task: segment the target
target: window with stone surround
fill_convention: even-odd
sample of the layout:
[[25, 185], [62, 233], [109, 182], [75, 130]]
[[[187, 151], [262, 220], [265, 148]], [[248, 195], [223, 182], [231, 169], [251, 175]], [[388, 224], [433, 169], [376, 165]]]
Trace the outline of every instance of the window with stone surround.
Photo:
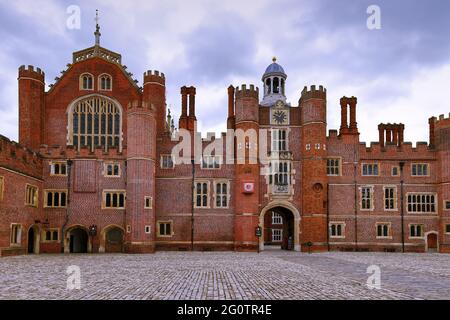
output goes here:
[[291, 181], [291, 162], [289, 161], [281, 161], [275, 160], [269, 162], [269, 184], [279, 186], [286, 186], [290, 185]]
[[70, 109], [68, 113], [69, 133], [68, 131], [68, 145], [73, 145], [78, 151], [83, 147], [87, 147], [92, 151], [97, 148], [101, 148], [106, 151], [111, 148], [118, 148], [120, 152], [122, 148], [122, 111], [119, 105], [111, 99], [101, 96], [92, 95], [85, 98], [78, 100]]
[[21, 243], [22, 230], [22, 226], [19, 224], [13, 224], [11, 225], [10, 244], [13, 245], [20, 245]]
[[202, 169], [219, 169], [221, 166], [221, 157], [219, 156], [203, 156], [202, 159]]
[[209, 208], [209, 182], [205, 181], [196, 181], [195, 183], [194, 196], [195, 202], [195, 207], [198, 208]]
[[93, 75], [89, 73], [83, 73], [80, 77], [80, 90], [93, 90]]
[[108, 74], [103, 74], [99, 76], [98, 81], [98, 87], [101, 89], [99, 90], [111, 91], [112, 89], [112, 77]]
[[215, 195], [215, 207], [218, 208], [228, 208], [230, 190], [229, 183], [228, 181], [215, 181], [214, 186], [215, 184], [215, 191], [214, 189]]
[[384, 195], [384, 210], [387, 211], [393, 211], [397, 210], [397, 187], [395, 186], [385, 186], [383, 187]]
[[436, 193], [407, 193], [407, 213], [436, 213]]
[[409, 237], [412, 238], [422, 238], [423, 236], [424, 229], [424, 225], [422, 224], [411, 224], [409, 225], [410, 233]]
[[173, 157], [172, 155], [161, 155], [161, 168], [164, 169], [170, 169], [174, 168], [174, 164]]
[[445, 227], [445, 232], [446, 234], [450, 234], [450, 224], [446, 224]]
[[152, 204], [153, 200], [151, 196], [145, 196], [144, 199], [144, 208], [147, 209], [152, 209]]
[[44, 207], [49, 208], [65, 208], [67, 204], [67, 190], [44, 190]]
[[424, 163], [413, 163], [411, 166], [411, 175], [414, 176], [429, 176], [429, 165]]
[[59, 241], [59, 229], [54, 228], [50, 228], [42, 231], [42, 238], [44, 242], [55, 242]]
[[360, 187], [360, 206], [361, 210], [373, 210], [374, 206], [373, 195], [373, 187], [371, 186]]
[[287, 151], [288, 150], [287, 137], [287, 130], [285, 129], [272, 129], [271, 131], [272, 139], [272, 143], [271, 150], [275, 152], [283, 151]]
[[103, 195], [102, 208], [105, 209], [125, 209], [126, 191], [124, 190], [105, 190], [103, 191]]
[[[444, 200], [444, 207], [443, 205], [444, 210], [450, 210], [450, 200]], [[0, 196], [1, 198], [1, 193]]]
[[104, 176], [107, 177], [119, 177], [121, 176], [120, 171], [120, 165], [121, 164], [112, 162], [113, 163], [105, 163], [104, 166]]
[[282, 215], [277, 212], [272, 212], [272, 225], [279, 225], [283, 224], [282, 219]]
[[397, 166], [393, 166], [391, 169], [391, 176], [399, 176], [399, 167]]
[[4, 191], [5, 186], [4, 188], [4, 177], [2, 176], [0, 176], [0, 201], [4, 200], [3, 199]]
[[26, 186], [25, 201], [25, 205], [35, 207], [39, 206], [38, 205], [38, 187], [31, 185], [27, 184]]
[[50, 175], [53, 176], [67, 176], [67, 162], [65, 161], [51, 161], [50, 166]]
[[272, 242], [281, 242], [282, 240], [282, 229], [271, 229], [272, 231]]
[[391, 223], [376, 223], [376, 232], [377, 238], [391, 238]]
[[327, 161], [327, 175], [330, 176], [340, 176], [341, 174], [341, 158], [328, 158]]
[[362, 176], [378, 176], [379, 174], [379, 165], [376, 163], [363, 163], [362, 166]]
[[147, 234], [151, 234], [151, 226], [150, 225], [146, 225], [144, 228], [144, 232]]
[[340, 222], [338, 223], [332, 222], [334, 223], [330, 223], [329, 230], [330, 237], [337, 238], [343, 238], [345, 233], [345, 223]]
[[170, 237], [173, 235], [172, 222], [173, 221], [157, 221], [157, 236], [160, 237]]

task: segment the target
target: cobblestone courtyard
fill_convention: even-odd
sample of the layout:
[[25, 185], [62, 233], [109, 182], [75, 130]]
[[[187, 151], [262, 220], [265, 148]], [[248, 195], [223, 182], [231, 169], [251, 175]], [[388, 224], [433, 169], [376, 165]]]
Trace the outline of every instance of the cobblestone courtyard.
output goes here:
[[[46, 255], [9, 257], [0, 259], [0, 299], [246, 299], [450, 299], [450, 255], [428, 254], [346, 253], [305, 254], [294, 252], [266, 251], [258, 255], [254, 253], [214, 252], [161, 252], [151, 255], [86, 255]], [[81, 289], [67, 290], [67, 268], [72, 265], [79, 266], [81, 271]], [[369, 276], [366, 272], [369, 265], [378, 265], [381, 270], [381, 289], [368, 289], [366, 283]]]

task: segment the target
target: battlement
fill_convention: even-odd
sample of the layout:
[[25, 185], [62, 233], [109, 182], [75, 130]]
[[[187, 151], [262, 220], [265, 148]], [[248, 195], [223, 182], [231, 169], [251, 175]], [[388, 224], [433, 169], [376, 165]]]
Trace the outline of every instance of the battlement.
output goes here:
[[240, 86], [242, 87], [236, 87], [235, 92], [235, 97], [236, 99], [245, 98], [254, 98], [258, 100], [259, 98], [259, 88], [254, 86], [253, 84], [250, 84], [249, 89], [246, 88], [248, 87], [244, 84]]
[[125, 151], [120, 152], [118, 147], [111, 147], [105, 152], [104, 147], [98, 146], [92, 150], [86, 146], [81, 147], [79, 151], [74, 146], [64, 146], [54, 145], [56, 146], [41, 145], [39, 152], [41, 156], [45, 158], [56, 159], [63, 159], [90, 158], [96, 159], [109, 158], [124, 158]]
[[144, 78], [144, 86], [147, 84], [151, 83], [155, 83], [155, 82], [160, 84], [165, 85], [165, 74], [157, 70], [148, 70], [143, 74]]
[[160, 72], [157, 70], [146, 70], [148, 71], [144, 72], [144, 77], [149, 76], [158, 76], [165, 79], [165, 74], [161, 72]]
[[147, 102], [141, 102], [137, 100], [133, 100], [133, 101], [128, 103], [127, 108], [128, 112], [133, 111], [154, 110], [153, 105]]
[[311, 99], [321, 99], [325, 100], [326, 98], [326, 94], [327, 90], [321, 84], [317, 90], [316, 85], [312, 85], [309, 91], [307, 86], [305, 86], [301, 93], [301, 97], [299, 101], [300, 104], [304, 101]]
[[434, 117], [430, 118], [430, 121], [434, 122], [435, 126], [445, 126], [450, 125], [450, 112], [447, 118], [446, 118], [444, 114], [439, 115], [439, 117], [438, 118]]
[[0, 135], [0, 166], [26, 174], [30, 175], [41, 178], [40, 177], [42, 173], [42, 159], [38, 154], [14, 141], [9, 140], [7, 137]]
[[400, 146], [392, 142], [387, 142], [384, 146], [377, 142], [371, 142], [369, 147], [367, 147], [365, 142], [360, 142], [359, 147], [359, 151], [361, 159], [370, 158], [382, 158], [387, 160], [390, 159], [418, 159], [416, 158], [425, 159], [435, 159], [435, 154], [432, 149], [430, 149], [427, 142], [417, 142], [414, 148], [412, 142], [403, 142]]
[[45, 74], [40, 68], [36, 68], [32, 65], [28, 65], [27, 68], [25, 65], [21, 65], [19, 68], [19, 80], [22, 76], [23, 77], [33, 78], [42, 81], [43, 83], [45, 78]]

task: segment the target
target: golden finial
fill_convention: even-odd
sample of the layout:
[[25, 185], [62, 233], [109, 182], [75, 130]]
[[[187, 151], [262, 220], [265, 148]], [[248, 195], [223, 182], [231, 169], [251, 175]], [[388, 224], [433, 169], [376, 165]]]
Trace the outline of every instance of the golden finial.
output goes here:
[[273, 63], [274, 62], [275, 63], [277, 59], [275, 56], [272, 58]]

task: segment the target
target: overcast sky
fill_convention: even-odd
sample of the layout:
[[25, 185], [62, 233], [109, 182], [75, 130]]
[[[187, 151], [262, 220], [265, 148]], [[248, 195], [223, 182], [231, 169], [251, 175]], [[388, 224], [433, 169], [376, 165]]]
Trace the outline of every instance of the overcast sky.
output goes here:
[[[122, 61], [142, 86], [142, 73], [148, 69], [159, 70], [165, 73], [168, 93], [167, 101], [178, 118], [180, 111], [179, 87], [192, 84], [197, 87], [197, 117], [201, 131], [224, 131], [226, 126], [228, 85], [253, 84], [261, 87], [261, 76], [274, 55], [288, 75], [286, 86], [288, 101], [297, 106], [301, 90], [306, 85], [324, 85], [328, 91], [328, 129], [338, 129], [340, 121], [339, 97], [345, 96], [358, 96], [357, 119], [362, 141], [378, 141], [377, 125], [382, 122], [401, 122], [406, 125], [405, 141], [428, 141], [428, 117], [450, 113], [450, 0], [414, 0], [327, 0], [301, 1], [297, 0], [179, 1], [124, 1], [102, 0], [92, 1], [0, 0], [0, 120], [0, 133], [16, 140], [18, 136], [17, 85], [17, 70], [20, 65], [32, 64], [45, 70], [47, 86], [71, 62], [72, 52], [94, 45], [95, 9], [100, 10], [101, 46], [122, 54]], [[373, 3], [381, 8], [381, 30], [369, 30], [366, 22], [369, 16], [366, 9]], [[70, 15], [66, 9], [71, 5], [78, 5], [81, 10], [81, 28], [69, 29], [66, 22]]]

